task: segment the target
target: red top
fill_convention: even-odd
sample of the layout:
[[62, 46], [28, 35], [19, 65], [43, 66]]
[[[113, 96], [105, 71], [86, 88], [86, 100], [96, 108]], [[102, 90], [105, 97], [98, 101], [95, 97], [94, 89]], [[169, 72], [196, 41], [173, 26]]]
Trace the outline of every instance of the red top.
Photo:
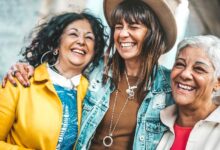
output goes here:
[[192, 129], [192, 127], [182, 127], [176, 124], [174, 126], [175, 137], [174, 142], [170, 150], [185, 150], [186, 146], [190, 133]]

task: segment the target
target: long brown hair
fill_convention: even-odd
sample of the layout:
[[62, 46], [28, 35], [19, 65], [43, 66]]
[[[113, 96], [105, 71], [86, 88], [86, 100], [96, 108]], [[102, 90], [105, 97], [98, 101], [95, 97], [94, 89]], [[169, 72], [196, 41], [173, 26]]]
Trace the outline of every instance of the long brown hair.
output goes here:
[[107, 50], [106, 61], [106, 65], [104, 73], [105, 73], [103, 82], [106, 83], [108, 76], [107, 76], [110, 70], [112, 71], [113, 84], [117, 87], [120, 78], [123, 74], [125, 70], [125, 63], [123, 58], [122, 58], [114, 47], [114, 34], [115, 30], [114, 28], [116, 24], [121, 23], [123, 19], [128, 23], [132, 23], [135, 22], [140, 24], [144, 24], [148, 30], [143, 43], [142, 48], [140, 55], [141, 64], [138, 75], [139, 75], [138, 80], [139, 85], [137, 91], [139, 100], [142, 100], [144, 95], [147, 93], [147, 87], [152, 86], [152, 84], [156, 74], [158, 66], [158, 61], [159, 57], [163, 54], [166, 48], [165, 43], [165, 34], [161, 26], [157, 17], [151, 9], [151, 8], [146, 5], [143, 1], [135, 1], [127, 0], [120, 3], [114, 10], [111, 17], [112, 26], [111, 27], [110, 44]]

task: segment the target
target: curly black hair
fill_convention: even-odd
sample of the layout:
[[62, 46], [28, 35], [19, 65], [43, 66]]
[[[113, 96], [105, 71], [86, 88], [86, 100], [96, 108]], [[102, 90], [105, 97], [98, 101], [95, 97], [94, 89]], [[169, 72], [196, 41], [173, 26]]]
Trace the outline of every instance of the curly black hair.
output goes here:
[[103, 59], [104, 53], [104, 48], [105, 48], [108, 37], [105, 31], [105, 27], [102, 23], [100, 19], [87, 12], [83, 11], [82, 13], [69, 12], [56, 16], [52, 17], [49, 21], [42, 24], [36, 27], [34, 31], [30, 34], [33, 38], [29, 45], [22, 50], [21, 52], [24, 59], [23, 61], [27, 62], [31, 65], [35, 67], [39, 66], [42, 62], [41, 63], [41, 58], [47, 51], [47, 55], [44, 56], [44, 62], [48, 62], [51, 65], [55, 63], [57, 59], [57, 56], [53, 55], [53, 51], [57, 48], [59, 47], [60, 41], [61, 36], [64, 30], [68, 25], [74, 21], [81, 20], [85, 19], [88, 20], [92, 28], [93, 32], [95, 36], [95, 48], [94, 46], [95, 54], [93, 60], [89, 63], [91, 63], [90, 67], [92, 69], [97, 66], [101, 58], [102, 59]]

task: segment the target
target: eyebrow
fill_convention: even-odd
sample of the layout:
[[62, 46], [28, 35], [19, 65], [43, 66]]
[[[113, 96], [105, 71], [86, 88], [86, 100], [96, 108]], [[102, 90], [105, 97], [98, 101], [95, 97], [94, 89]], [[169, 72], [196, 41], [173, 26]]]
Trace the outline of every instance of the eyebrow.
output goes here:
[[[80, 31], [76, 28], [70, 28], [69, 31], [74, 30], [77, 32], [78, 32]], [[89, 33], [93, 34], [93, 32], [87, 31], [86, 30], [86, 34], [91, 34]]]
[[[212, 65], [211, 66], [208, 64], [201, 61], [196, 61], [195, 64], [198, 65], [204, 65], [208, 67], [211, 67]], [[177, 58], [176, 61], [179, 60], [184, 61], [185, 63], [185, 59], [181, 58]]]
[[213, 66], [212, 65], [210, 66], [209, 64], [199, 61], [198, 61], [194, 64], [203, 65], [209, 68]]

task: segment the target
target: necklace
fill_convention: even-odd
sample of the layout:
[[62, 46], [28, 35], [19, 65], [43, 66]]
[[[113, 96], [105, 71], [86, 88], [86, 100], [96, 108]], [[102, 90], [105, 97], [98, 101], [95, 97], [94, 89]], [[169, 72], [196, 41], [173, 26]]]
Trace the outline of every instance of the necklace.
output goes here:
[[135, 84], [137, 85], [131, 86], [130, 85], [128, 78], [127, 72], [125, 70], [125, 75], [128, 86], [127, 90], [126, 88], [126, 92], [128, 95], [128, 99], [130, 100], [134, 99], [135, 94], [134, 89], [138, 88], [137, 87], [138, 83]]
[[112, 114], [109, 128], [109, 134], [103, 138], [103, 145], [106, 147], [111, 147], [113, 143], [113, 137], [112, 139], [113, 133], [120, 119], [121, 115], [125, 108], [128, 102], [128, 96], [120, 112], [116, 121], [115, 125], [113, 127], [113, 122], [115, 110], [116, 103], [117, 99], [118, 93], [119, 90], [117, 88], [114, 100], [114, 102], [112, 110]]

